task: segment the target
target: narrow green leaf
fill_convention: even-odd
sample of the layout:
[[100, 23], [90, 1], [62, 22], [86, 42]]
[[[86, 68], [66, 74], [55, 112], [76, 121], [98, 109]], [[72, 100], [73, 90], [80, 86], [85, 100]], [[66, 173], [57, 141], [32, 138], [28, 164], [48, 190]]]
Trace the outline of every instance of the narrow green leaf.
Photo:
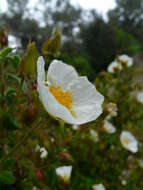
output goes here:
[[10, 53], [11, 53], [13, 49], [8, 47], [9, 48], [4, 48], [4, 49], [0, 51], [0, 58], [3, 59]]

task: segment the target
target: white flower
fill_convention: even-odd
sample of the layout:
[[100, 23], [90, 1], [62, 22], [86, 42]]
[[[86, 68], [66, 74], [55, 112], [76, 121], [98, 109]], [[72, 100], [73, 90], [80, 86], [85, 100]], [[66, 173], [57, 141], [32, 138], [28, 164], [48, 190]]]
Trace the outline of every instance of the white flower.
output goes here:
[[72, 166], [64, 166], [56, 168], [56, 172], [57, 176], [59, 176], [63, 181], [67, 183], [68, 182], [69, 182], [71, 175], [72, 170]]
[[125, 180], [123, 180], [122, 179], [121, 184], [125, 186], [126, 184], [127, 186], [127, 181]]
[[38, 189], [35, 185], [32, 189], [33, 190], [39, 190], [39, 187]]
[[120, 64], [118, 63], [120, 62], [114, 61], [112, 62], [111, 62], [107, 69], [108, 72], [110, 73], [114, 73], [118, 71], [122, 70], [122, 65]]
[[52, 137], [51, 140], [52, 143], [56, 140]]
[[116, 132], [116, 128], [114, 127], [112, 123], [111, 123], [107, 120], [104, 121], [104, 126], [103, 127], [106, 132], [110, 134], [112, 134]]
[[47, 149], [46, 151], [45, 147], [40, 147], [39, 143], [37, 146], [36, 144], [35, 151], [36, 152], [40, 151], [38, 152], [42, 153], [40, 155], [41, 158], [46, 158], [48, 154]]
[[118, 115], [117, 114], [118, 109], [116, 104], [111, 102], [110, 101], [107, 105], [107, 111], [108, 111], [110, 116], [114, 117]]
[[93, 185], [92, 188], [94, 190], [105, 190], [105, 188], [103, 184], [95, 184], [97, 185]]
[[143, 104], [143, 92], [138, 92], [136, 97], [138, 101], [139, 102]]
[[111, 73], [116, 73], [114, 72], [121, 71], [123, 68], [123, 66], [129, 67], [133, 65], [133, 58], [132, 58], [127, 55], [124, 54], [119, 56], [108, 66], [107, 71]]
[[91, 139], [95, 142], [98, 142], [99, 141], [99, 137], [97, 132], [95, 130], [91, 129], [90, 132]]
[[46, 158], [48, 154], [47, 150], [43, 147], [41, 148], [39, 149], [41, 150], [39, 150], [41, 154], [40, 157], [42, 158]]
[[128, 131], [122, 131], [121, 135], [120, 136], [120, 140], [123, 147], [132, 152], [135, 153], [138, 151], [138, 142], [134, 136]]
[[79, 125], [74, 125], [72, 126], [73, 130], [78, 130], [79, 129]]
[[105, 98], [96, 90], [95, 86], [88, 81], [87, 77], [78, 77], [77, 73], [73, 67], [66, 64], [61, 61], [55, 60], [50, 64], [47, 74], [47, 79], [45, 79], [45, 74], [44, 65], [45, 65], [43, 57], [39, 57], [37, 64], [37, 69], [38, 75], [37, 79], [38, 85], [38, 91], [42, 102], [44, 106], [48, 113], [70, 124], [74, 124], [78, 125], [86, 123], [95, 120], [102, 112], [102, 104]]
[[122, 64], [123, 63], [124, 65], [125, 63], [127, 67], [129, 67], [133, 65], [133, 58], [128, 56], [128, 55], [123, 54], [123, 55], [118, 56], [117, 60]]

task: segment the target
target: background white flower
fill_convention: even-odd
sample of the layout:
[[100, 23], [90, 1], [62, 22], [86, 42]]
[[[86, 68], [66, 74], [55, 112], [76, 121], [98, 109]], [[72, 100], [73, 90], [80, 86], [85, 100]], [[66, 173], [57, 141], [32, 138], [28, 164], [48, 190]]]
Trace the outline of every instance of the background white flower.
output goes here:
[[56, 172], [57, 176], [58, 176], [63, 179], [64, 182], [68, 182], [70, 179], [72, 170], [72, 166], [64, 166], [56, 168]]
[[128, 131], [122, 131], [121, 135], [120, 136], [120, 140], [123, 147], [132, 152], [135, 153], [138, 151], [138, 142], [134, 136]]
[[138, 101], [139, 102], [143, 104], [143, 90], [142, 92], [138, 92], [136, 96], [136, 97]]
[[106, 132], [110, 134], [112, 134], [116, 132], [116, 129], [113, 124], [106, 119], [105, 119], [103, 127]]
[[117, 110], [118, 112], [117, 104], [110, 102], [107, 104], [107, 111], [108, 111], [110, 116], [113, 117], [117, 116]]
[[98, 142], [99, 140], [99, 138], [98, 134], [95, 130], [91, 129], [90, 131], [90, 135], [91, 139], [95, 142]]
[[41, 155], [39, 156], [42, 158], [46, 158], [48, 154], [47, 150], [43, 147], [41, 147], [39, 151], [40, 151]]
[[128, 56], [129, 55], [124, 54], [119, 56], [118, 55], [117, 61], [118, 59], [121, 63], [126, 64], [127, 67], [129, 67], [133, 65], [133, 58]]
[[132, 58], [127, 55], [124, 54], [119, 56], [112, 62], [111, 62], [107, 69], [108, 72], [113, 73], [118, 72], [116, 71], [121, 71], [123, 68], [123, 66], [129, 67], [133, 65], [133, 58]]
[[114, 73], [118, 71], [121, 71], [122, 69], [122, 65], [120, 64], [118, 63], [120, 62], [114, 61], [112, 62], [111, 62], [107, 69], [108, 72], [110, 73]]
[[105, 188], [103, 184], [95, 184], [97, 185], [93, 185], [92, 188], [94, 190], [105, 190]]
[[66, 64], [61, 61], [55, 60], [50, 64], [47, 74], [47, 81], [45, 78], [45, 74], [44, 65], [45, 65], [43, 57], [39, 57], [37, 64], [37, 69], [38, 75], [37, 79], [38, 85], [38, 90], [40, 98], [44, 106], [48, 113], [56, 117], [61, 119], [70, 124], [74, 124], [78, 125], [92, 121], [96, 119], [102, 112], [102, 105], [104, 98], [96, 89], [94, 85], [88, 81], [87, 77], [78, 77], [77, 73], [73, 67]]
[[40, 145], [38, 143], [35, 148], [35, 152], [39, 152], [38, 151], [41, 153], [40, 156], [42, 158], [46, 158], [48, 154], [47, 149], [46, 151], [45, 147], [40, 147]]

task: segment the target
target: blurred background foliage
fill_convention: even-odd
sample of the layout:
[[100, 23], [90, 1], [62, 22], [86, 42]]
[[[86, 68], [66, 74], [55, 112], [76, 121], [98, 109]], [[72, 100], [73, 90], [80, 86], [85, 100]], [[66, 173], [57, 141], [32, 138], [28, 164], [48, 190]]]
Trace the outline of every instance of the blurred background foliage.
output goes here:
[[108, 18], [106, 20], [94, 10], [85, 11], [80, 7], [75, 6], [68, 0], [43, 0], [37, 1], [35, 7], [29, 7], [30, 0], [23, 1], [19, 0], [7, 0], [7, 11], [0, 14], [0, 28], [6, 28], [10, 35], [16, 37], [22, 52], [26, 49], [27, 43], [31, 40], [36, 42], [38, 49], [40, 48], [42, 43], [49, 38], [56, 25], [62, 34], [62, 42], [61, 55], [63, 59], [67, 57], [66, 54], [68, 54], [68, 58], [72, 61], [69, 62], [74, 65], [78, 70], [81, 69], [81, 61], [82, 63], [82, 73], [88, 75], [92, 81], [93, 79], [93, 73], [96, 73], [107, 68], [108, 64], [114, 59], [115, 55], [126, 53], [124, 54], [135, 55], [143, 50], [143, 39], [142, 32], [143, 34], [142, 19], [143, 1], [141, 0], [133, 1], [135, 0], [116, 0], [116, 7], [112, 10], [108, 10]]

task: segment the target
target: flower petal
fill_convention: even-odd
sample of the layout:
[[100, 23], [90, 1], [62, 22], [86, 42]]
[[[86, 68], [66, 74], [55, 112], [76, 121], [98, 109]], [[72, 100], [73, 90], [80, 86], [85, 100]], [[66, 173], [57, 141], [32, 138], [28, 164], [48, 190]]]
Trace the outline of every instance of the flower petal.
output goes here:
[[42, 56], [41, 55], [38, 59], [37, 64], [37, 75], [38, 75], [37, 79], [38, 83], [42, 81], [44, 82], [45, 80], [45, 69], [44, 68], [45, 62]]
[[110, 134], [112, 134], [116, 132], [116, 128], [114, 127], [112, 123], [110, 123], [106, 118], [104, 121], [104, 126], [103, 127], [106, 132]]
[[55, 60], [50, 64], [47, 75], [47, 79], [50, 83], [56, 87], [59, 86], [64, 90], [66, 90], [66, 89], [72, 82], [73, 81], [77, 79], [78, 77], [78, 75], [75, 69], [71, 66], [66, 64], [61, 61], [57, 60]]
[[92, 189], [95, 190], [105, 190], [105, 188], [103, 184], [96, 184], [92, 186]]
[[80, 77], [70, 86], [69, 91], [71, 92], [73, 101], [72, 106], [73, 113], [75, 114], [76, 120], [76, 124], [78, 125], [89, 122], [96, 119], [102, 112], [102, 104], [104, 100], [104, 97], [98, 92], [97, 91], [94, 85], [88, 81], [87, 77]]
[[[120, 140], [123, 147], [132, 152], [135, 153], [138, 151], [138, 142], [134, 136], [128, 131], [122, 131], [122, 132], [120, 136]], [[125, 142], [128, 141], [128, 143]]]
[[142, 103], [143, 105], [143, 91], [137, 93], [137, 98], [138, 102]]
[[111, 62], [107, 69], [107, 71], [111, 73], [115, 73], [115, 71], [116, 69], [120, 71], [121, 69], [122, 71], [122, 65], [116, 61], [112, 61], [114, 62]]
[[75, 124], [75, 121], [72, 115], [68, 109], [59, 103], [49, 90], [49, 87], [44, 85], [45, 84], [39, 83], [38, 85], [38, 89], [41, 100], [42, 101], [45, 108], [49, 114], [53, 115], [53, 116], [61, 119], [70, 124]]
[[56, 168], [56, 173], [58, 176], [65, 177], [67, 176], [69, 179], [71, 177], [72, 167], [73, 166], [63, 166]]
[[124, 55], [120, 55], [119, 58], [120, 61], [127, 62], [127, 66], [129, 67], [133, 65], [133, 58], [128, 56], [129, 55], [122, 54]]

